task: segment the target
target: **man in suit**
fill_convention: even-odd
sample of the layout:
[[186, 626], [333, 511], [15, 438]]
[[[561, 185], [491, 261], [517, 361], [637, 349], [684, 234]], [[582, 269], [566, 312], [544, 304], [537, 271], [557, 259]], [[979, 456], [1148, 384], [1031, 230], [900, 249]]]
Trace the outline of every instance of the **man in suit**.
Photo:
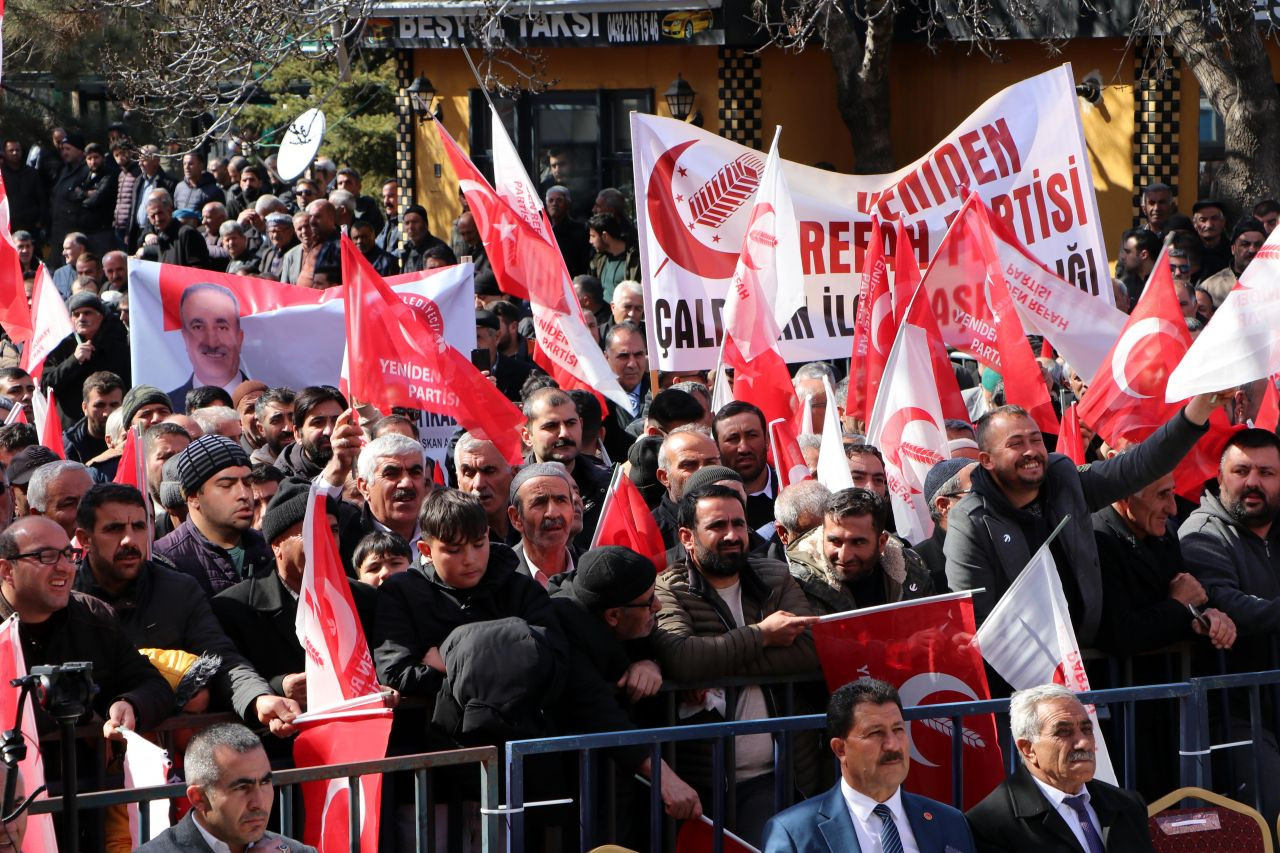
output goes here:
[[192, 807], [184, 819], [138, 849], [139, 853], [210, 853], [216, 850], [244, 851], [250, 849], [267, 853], [315, 853], [315, 848], [267, 831], [266, 827], [274, 799], [271, 764], [260, 741], [252, 731], [240, 724], [219, 724], [203, 730], [192, 739], [186, 751], [184, 761], [188, 798]]
[[182, 293], [179, 306], [182, 339], [193, 371], [186, 382], [169, 393], [175, 414], [185, 412], [185, 394], [196, 387], [212, 386], [221, 387], [231, 393], [248, 378], [241, 366], [241, 351], [245, 336], [240, 324], [240, 306], [235, 294], [221, 285], [210, 283], [199, 283], [188, 286]]
[[763, 849], [768, 853], [844, 853], [917, 851], [921, 853], [973, 853], [976, 846], [963, 814], [948, 805], [903, 791], [902, 784], [909, 771], [910, 746], [899, 695], [889, 683], [862, 677], [834, 691], [827, 708], [827, 737], [840, 766], [841, 781], [827, 793], [808, 799], [776, 815], [765, 825]]
[[1145, 806], [1140, 796], [1093, 778], [1095, 770], [1095, 741], [1091, 719], [1075, 695], [1062, 685], [1047, 684], [1015, 692], [1011, 698], [1010, 725], [1023, 766], [966, 814], [981, 853], [1035, 850], [1042, 853], [1102, 853], [1106, 851], [1152, 851]]

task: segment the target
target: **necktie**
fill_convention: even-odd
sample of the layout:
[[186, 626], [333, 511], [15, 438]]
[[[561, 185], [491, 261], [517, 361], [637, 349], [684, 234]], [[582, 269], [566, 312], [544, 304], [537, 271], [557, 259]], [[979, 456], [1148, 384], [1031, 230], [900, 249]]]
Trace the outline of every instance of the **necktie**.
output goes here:
[[1089, 853], [1104, 853], [1105, 849], [1103, 843], [1096, 830], [1086, 808], [1085, 795], [1079, 795], [1065, 798], [1064, 802], [1074, 810], [1084, 836]]
[[873, 814], [880, 818], [882, 822], [880, 834], [882, 853], [903, 853], [903, 845], [894, 821], [894, 817], [889, 807], [883, 803], [876, 805], [873, 809]]

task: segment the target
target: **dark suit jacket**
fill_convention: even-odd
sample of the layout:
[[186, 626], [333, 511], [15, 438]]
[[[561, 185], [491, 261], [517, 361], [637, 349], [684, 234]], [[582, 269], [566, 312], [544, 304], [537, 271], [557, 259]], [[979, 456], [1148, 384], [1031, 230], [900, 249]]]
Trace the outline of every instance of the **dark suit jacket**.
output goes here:
[[[134, 853], [213, 853], [195, 825], [193, 814], [189, 812], [177, 825], [171, 827], [149, 842], [138, 847]], [[316, 849], [296, 841], [267, 831], [261, 839], [255, 843], [253, 850], [265, 853], [316, 853]]]
[[[1021, 853], [1026, 850], [1041, 853], [1081, 853], [1082, 847], [1064, 820], [1046, 799], [1027, 770], [1020, 766], [1012, 776], [966, 814], [981, 853]], [[1106, 850], [1118, 853], [1140, 853], [1153, 850], [1148, 828], [1146, 808], [1140, 795], [1095, 779], [1087, 784], [1091, 804], [1099, 818]]]
[[[774, 816], [765, 824], [763, 849], [766, 853], [860, 853], [861, 849], [849, 810], [838, 783], [827, 792], [799, 803]], [[921, 853], [972, 853], [976, 850], [973, 837], [962, 813], [952, 807], [930, 799], [902, 791], [902, 804]]]

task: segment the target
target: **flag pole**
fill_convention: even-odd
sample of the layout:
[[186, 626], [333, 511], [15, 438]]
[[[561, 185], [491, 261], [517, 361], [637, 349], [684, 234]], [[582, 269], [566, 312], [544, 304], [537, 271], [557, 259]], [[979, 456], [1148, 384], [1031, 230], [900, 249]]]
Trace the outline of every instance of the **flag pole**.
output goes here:
[[870, 607], [851, 610], [820, 616], [817, 622], [822, 623], [836, 621], [854, 616], [860, 616], [888, 611], [921, 604], [939, 603], [971, 597], [979, 593], [985, 592], [985, 588], [975, 589], [953, 592]]

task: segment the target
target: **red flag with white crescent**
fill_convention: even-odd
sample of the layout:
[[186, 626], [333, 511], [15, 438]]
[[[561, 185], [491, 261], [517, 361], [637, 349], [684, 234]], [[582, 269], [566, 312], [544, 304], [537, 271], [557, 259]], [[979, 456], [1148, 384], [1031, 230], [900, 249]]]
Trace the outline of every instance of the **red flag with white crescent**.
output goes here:
[[[904, 707], [985, 700], [991, 698], [981, 655], [969, 642], [976, 630], [971, 594], [963, 592], [825, 616], [812, 628], [821, 666], [830, 691], [863, 676], [884, 680], [897, 688]], [[905, 785], [911, 792], [952, 803], [952, 724], [949, 718], [915, 720], [907, 723], [910, 740], [910, 772]], [[1005, 778], [993, 714], [963, 717], [961, 730], [964, 784], [962, 809], [979, 802]]]
[[[15, 614], [0, 624], [0, 683], [6, 687], [0, 691], [0, 717], [6, 727], [13, 725], [17, 714], [17, 707], [20, 690], [9, 687], [10, 680], [28, 675], [19, 632], [18, 618]], [[45, 775], [41, 751], [35, 746], [40, 742], [33, 707], [34, 699], [30, 698], [24, 707], [19, 726], [24, 739], [29, 745], [25, 758], [18, 764], [27, 795], [44, 785]], [[25, 836], [21, 849], [30, 853], [55, 853], [58, 849], [52, 814], [28, 816]], [[36, 799], [46, 799], [48, 794], [40, 794]]]
[[666, 549], [661, 533], [641, 494], [630, 478], [622, 473], [620, 467], [615, 470], [612, 486], [606, 495], [597, 526], [591, 542], [591, 548], [609, 545], [625, 547], [647, 558], [654, 564], [656, 572], [661, 573], [667, 569]]
[[922, 277], [918, 261], [903, 221], [899, 219], [895, 225], [894, 256], [894, 272], [892, 288], [895, 325], [900, 324], [904, 319], [907, 309], [915, 294]]
[[19, 365], [39, 382], [45, 360], [59, 344], [74, 332], [70, 315], [67, 306], [44, 264], [39, 263], [32, 294], [31, 316], [34, 329], [33, 337], [24, 348]]
[[1175, 366], [1184, 358], [1192, 343], [1176, 295], [1165, 249], [1160, 254], [1140, 298], [1131, 313], [1120, 336], [1089, 383], [1079, 408], [1079, 417], [1114, 447], [1124, 442], [1140, 442], [1169, 420], [1181, 407], [1182, 401], [1166, 402], [1165, 397], [1169, 377]]
[[[381, 712], [348, 714], [316, 724], [301, 723], [293, 748], [294, 762], [298, 768], [360, 762], [384, 757], [393, 720], [390, 708]], [[350, 851], [350, 813], [351, 787], [346, 777], [302, 784], [305, 816], [303, 841], [321, 851]], [[382, 774], [369, 774], [361, 777], [356, 794], [361, 825], [359, 852], [378, 853]]]
[[789, 422], [784, 419], [777, 419], [769, 423], [769, 438], [773, 461], [779, 480], [779, 488], [783, 489], [797, 482], [814, 479], [814, 474], [806, 462], [797, 438]]
[[887, 267], [884, 255], [883, 234], [879, 220], [873, 217], [871, 233], [865, 254], [854, 329], [851, 365], [852, 372], [845, 413], [865, 423], [869, 420], [894, 335], [892, 296], [889, 289]]

